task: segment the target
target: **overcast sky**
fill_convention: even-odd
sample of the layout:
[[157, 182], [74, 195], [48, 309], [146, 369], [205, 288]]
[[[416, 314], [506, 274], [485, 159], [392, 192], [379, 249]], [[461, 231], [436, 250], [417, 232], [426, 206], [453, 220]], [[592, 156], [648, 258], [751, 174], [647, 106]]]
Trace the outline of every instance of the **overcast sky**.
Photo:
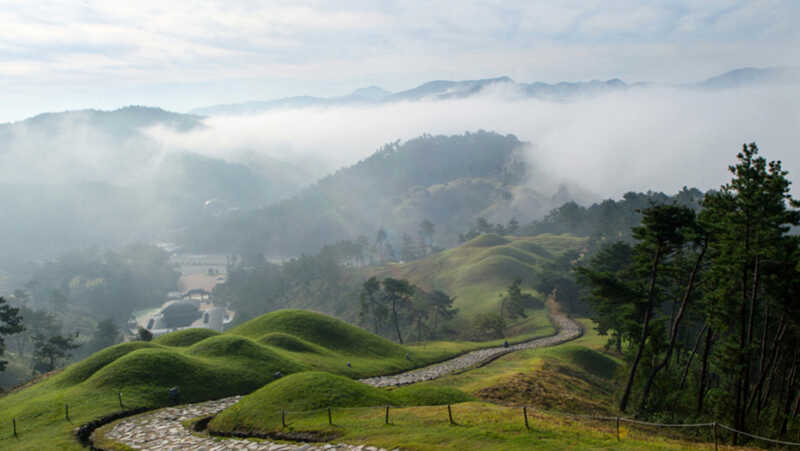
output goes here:
[[153, 105], [180, 112], [210, 104], [269, 99], [294, 95], [340, 95], [362, 86], [377, 85], [394, 92], [433, 79], [468, 79], [508, 75], [518, 81], [570, 81], [617, 78], [629, 81], [685, 82], [707, 78], [737, 67], [795, 65], [800, 61], [800, 2], [792, 0], [614, 1], [465, 0], [416, 2], [363, 0], [261, 2], [241, 0], [209, 1], [156, 0], [118, 1], [0, 1], [0, 121], [16, 121], [42, 112], [91, 107], [109, 109], [131, 104]]

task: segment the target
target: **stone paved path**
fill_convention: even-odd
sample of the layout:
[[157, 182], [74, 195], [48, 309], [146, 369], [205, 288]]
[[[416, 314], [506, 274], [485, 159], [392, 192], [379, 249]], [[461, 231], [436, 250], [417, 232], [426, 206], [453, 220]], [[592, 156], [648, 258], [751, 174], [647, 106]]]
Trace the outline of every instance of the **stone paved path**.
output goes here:
[[[273, 443], [265, 441], [257, 442], [240, 439], [223, 439], [194, 435], [180, 423], [185, 420], [205, 416], [214, 415], [237, 402], [241, 397], [236, 396], [222, 399], [178, 407], [161, 409], [125, 419], [116, 424], [110, 431], [106, 432], [105, 437], [135, 449], [150, 450], [204, 450], [208, 451], [231, 450], [267, 450], [272, 451], [295, 450], [300, 451], [311, 450], [386, 451], [375, 447], [361, 445], [357, 446], [344, 444], [289, 444]], [[480, 365], [513, 351], [551, 346], [577, 338], [583, 333], [579, 324], [560, 313], [552, 312], [551, 318], [558, 330], [557, 334], [550, 337], [535, 339], [505, 348], [501, 346], [474, 351], [441, 363], [395, 375], [362, 379], [361, 382], [378, 387], [410, 384], [433, 379]]]
[[273, 443], [266, 441], [257, 442], [241, 439], [217, 439], [206, 436], [194, 435], [181, 424], [182, 421], [204, 416], [214, 415], [237, 402], [241, 397], [235, 396], [217, 400], [171, 408], [164, 408], [125, 419], [118, 423], [109, 431], [105, 433], [105, 437], [135, 449], [148, 450], [201, 450], [210, 451], [233, 450], [264, 450], [275, 451], [294, 450], [298, 451], [325, 450], [379, 451], [387, 450], [362, 445], [358, 446], [343, 444], [297, 444]]
[[463, 371], [483, 364], [511, 352], [526, 349], [531, 349], [556, 345], [579, 337], [583, 333], [580, 325], [562, 313], [552, 312], [551, 319], [558, 330], [558, 334], [548, 337], [540, 338], [509, 346], [508, 348], [502, 347], [489, 348], [473, 351], [458, 357], [436, 364], [391, 376], [383, 376], [361, 379], [361, 382], [377, 387], [382, 387], [404, 385], [435, 379], [446, 375]]

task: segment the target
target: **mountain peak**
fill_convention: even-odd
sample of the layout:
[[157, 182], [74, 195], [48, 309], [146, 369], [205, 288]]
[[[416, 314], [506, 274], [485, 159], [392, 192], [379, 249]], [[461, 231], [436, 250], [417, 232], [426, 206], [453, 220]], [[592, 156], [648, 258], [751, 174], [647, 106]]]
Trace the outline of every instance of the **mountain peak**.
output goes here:
[[361, 99], [374, 101], [378, 101], [382, 99], [391, 94], [391, 92], [385, 90], [375, 85], [367, 87], [358, 89], [352, 92], [349, 97]]

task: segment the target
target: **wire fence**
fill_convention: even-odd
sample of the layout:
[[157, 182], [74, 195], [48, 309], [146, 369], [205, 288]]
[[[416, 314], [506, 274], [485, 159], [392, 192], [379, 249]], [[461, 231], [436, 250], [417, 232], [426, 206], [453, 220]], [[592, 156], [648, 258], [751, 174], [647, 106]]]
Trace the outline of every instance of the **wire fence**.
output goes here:
[[[710, 432], [713, 436], [714, 445], [717, 450], [721, 440], [719, 430], [727, 431], [736, 437], [740, 436], [765, 443], [790, 447], [800, 447], [800, 443], [766, 437], [739, 430], [718, 422], [692, 423], [666, 423], [650, 422], [627, 417], [578, 414], [538, 410], [523, 406], [520, 412], [525, 429], [530, 430], [529, 415], [534, 414], [562, 417], [587, 421], [614, 422], [613, 431], [620, 442], [624, 437], [621, 433], [621, 424], [626, 424], [661, 429], [696, 430], [701, 433]], [[295, 421], [307, 422], [311, 420], [316, 420], [315, 416], [325, 413], [328, 425], [342, 426], [334, 422], [335, 416], [344, 412], [357, 410], [363, 412], [372, 409], [380, 409], [380, 419], [386, 424], [396, 424], [390, 420], [393, 409], [405, 409], [405, 407], [386, 405], [367, 407], [325, 407], [307, 410], [282, 410], [266, 415], [261, 415], [261, 420], [265, 423], [284, 428], [291, 425]], [[143, 407], [133, 408], [123, 402], [121, 391], [116, 397], [121, 411], [107, 416], [108, 421], [97, 419], [80, 427], [76, 431], [91, 426], [91, 430], [113, 420], [154, 409]], [[457, 425], [457, 413], [452, 404], [446, 404], [447, 421], [452, 425]], [[11, 418], [11, 434], [18, 439], [21, 434], [18, 428], [19, 418]], [[70, 404], [64, 404], [60, 409], [66, 422], [72, 422], [70, 415]], [[442, 421], [444, 421], [444, 405], [442, 405]], [[239, 413], [234, 409], [231, 413], [235, 416]]]
[[[523, 406], [521, 410], [522, 421], [526, 429], [530, 429], [529, 415], [538, 414], [551, 415], [589, 421], [614, 422], [613, 430], [617, 440], [624, 440], [620, 429], [622, 424], [626, 424], [659, 429], [696, 430], [700, 432], [706, 431], [710, 434], [705, 437], [713, 438], [715, 449], [718, 449], [722, 441], [720, 429], [755, 440], [776, 445], [795, 447], [800, 447], [800, 443], [774, 439], [738, 430], [718, 422], [688, 423], [666, 423], [650, 422], [627, 417], [575, 414], [538, 410]], [[288, 427], [293, 423], [289, 420], [310, 420], [317, 414], [327, 412], [327, 416], [329, 425], [334, 425], [334, 418], [336, 413], [356, 410], [365, 411], [370, 407], [332, 407], [298, 411], [283, 410], [278, 414], [268, 416], [276, 426]], [[459, 424], [454, 416], [458, 413], [451, 404], [446, 404], [447, 421], [453, 425]], [[387, 406], [381, 406], [381, 416], [385, 424], [390, 424], [390, 411], [399, 407]], [[443, 405], [442, 421], [445, 421], [444, 410]]]

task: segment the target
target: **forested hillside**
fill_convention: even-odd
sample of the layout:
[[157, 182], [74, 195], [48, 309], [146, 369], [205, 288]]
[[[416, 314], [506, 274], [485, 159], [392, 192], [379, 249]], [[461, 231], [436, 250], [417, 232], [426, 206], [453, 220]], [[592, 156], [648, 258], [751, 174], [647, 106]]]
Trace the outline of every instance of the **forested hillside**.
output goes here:
[[303, 172], [289, 164], [263, 157], [246, 164], [193, 153], [191, 149], [165, 148], [148, 134], [150, 127], [159, 127], [180, 133], [203, 128], [202, 117], [168, 112], [158, 108], [127, 107], [113, 111], [85, 110], [43, 114], [23, 121], [0, 125], [0, 209], [7, 220], [0, 222], [0, 268], [16, 276], [21, 270], [21, 262], [53, 257], [67, 251], [95, 246], [117, 247], [139, 241], [173, 240], [176, 231], [206, 218], [240, 208], [260, 207], [295, 193], [301, 184], [313, 181], [304, 179]]
[[610, 336], [609, 344], [625, 356], [628, 366], [618, 397], [618, 409], [671, 421], [688, 418], [713, 419], [731, 424], [738, 430], [783, 438], [796, 422], [800, 404], [798, 396], [798, 339], [798, 295], [800, 288], [800, 237], [789, 230], [800, 223], [800, 202], [791, 197], [789, 176], [778, 161], [767, 161], [754, 143], [745, 145], [730, 169], [731, 180], [718, 190], [707, 194], [698, 208], [674, 203], [653, 204], [641, 211], [641, 225], [631, 228], [632, 242], [608, 240], [577, 268], [578, 279], [585, 288], [599, 332]]
[[551, 211], [543, 218], [521, 228], [520, 235], [534, 235], [542, 233], [568, 233], [603, 240], [631, 240], [631, 228], [639, 225], [642, 219], [641, 211], [655, 204], [668, 204], [672, 203], [689, 207], [698, 210], [704, 194], [698, 189], [685, 187], [674, 195], [650, 191], [646, 193], [628, 192], [620, 200], [608, 199], [593, 204], [587, 207], [579, 205], [575, 202], [567, 202]]
[[570, 198], [566, 188], [555, 196], [542, 194], [527, 186], [530, 167], [521, 154], [524, 143], [513, 136], [481, 131], [452, 136], [424, 136], [401, 143], [395, 142], [384, 146], [367, 159], [324, 178], [290, 199], [256, 211], [239, 213], [188, 230], [185, 242], [188, 246], [199, 249], [259, 250], [272, 257], [317, 252], [323, 245], [364, 236], [372, 239], [382, 229], [388, 243], [398, 250], [404, 234], [416, 236], [421, 223], [426, 220], [435, 226], [434, 243], [444, 248], [456, 244], [458, 235], [477, 217], [484, 216], [505, 222], [514, 217], [528, 222]]

